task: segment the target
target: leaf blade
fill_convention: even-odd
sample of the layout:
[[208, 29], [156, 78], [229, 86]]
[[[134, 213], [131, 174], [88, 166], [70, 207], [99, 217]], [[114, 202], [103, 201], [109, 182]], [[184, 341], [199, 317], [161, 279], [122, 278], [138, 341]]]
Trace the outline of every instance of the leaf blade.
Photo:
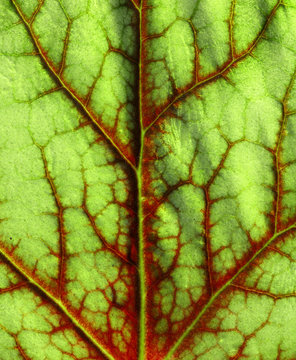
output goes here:
[[[85, 335], [80, 341], [89, 353], [66, 351], [63, 355], [77, 358], [180, 359], [186, 360], [214, 358], [267, 357], [294, 358], [292, 330], [282, 318], [289, 316], [295, 292], [293, 280], [295, 212], [294, 150], [295, 68], [294, 44], [295, 2], [230, 0], [217, 4], [207, 1], [187, 2], [183, 1], [119, 0], [100, 2], [79, 0], [73, 8], [70, 0], [38, 1], [12, 0], [33, 38], [33, 44], [11, 10], [6, 9], [1, 50], [4, 103], [0, 106], [1, 116], [7, 119], [0, 129], [6, 135], [0, 144], [2, 172], [0, 181], [1, 243], [2, 258], [20, 270], [39, 291], [24, 281], [5, 282], [1, 296], [42, 298], [40, 291], [44, 293], [44, 309], [52, 308], [45, 298], [58, 305], [76, 335], [75, 327]], [[6, 329], [0, 319], [0, 326], [11, 345], [5, 354], [35, 359], [27, 341], [26, 327], [19, 333]], [[263, 346], [262, 337], [271, 336], [277, 327], [281, 341], [277, 339]], [[55, 343], [55, 350], [41, 349], [49, 358], [60, 351]], [[4, 9], [11, 0], [1, 3]], [[38, 322], [34, 312], [32, 324]], [[6, 43], [11, 36], [16, 42]]]

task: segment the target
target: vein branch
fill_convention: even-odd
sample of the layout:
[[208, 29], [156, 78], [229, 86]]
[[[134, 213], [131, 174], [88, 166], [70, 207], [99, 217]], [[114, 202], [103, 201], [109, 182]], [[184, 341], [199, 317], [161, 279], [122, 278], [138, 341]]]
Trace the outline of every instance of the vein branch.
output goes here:
[[0, 289], [0, 295], [4, 293], [11, 292], [18, 289], [25, 287], [29, 284], [28, 283], [27, 281], [23, 281], [21, 282], [20, 282], [14, 285], [12, 285], [6, 288], [2, 289]]
[[12, 334], [11, 334], [14, 338], [16, 345], [16, 347], [20, 354], [24, 360], [30, 360], [30, 359], [26, 354], [24, 350], [21, 346], [19, 341], [16, 335]]
[[36, 146], [40, 149], [42, 158], [44, 164], [45, 176], [50, 186], [53, 195], [55, 200], [56, 206], [58, 210], [57, 214], [58, 220], [59, 245], [60, 247], [59, 271], [58, 280], [58, 294], [62, 300], [65, 281], [66, 265], [66, 243], [65, 245], [66, 237], [66, 232], [64, 224], [64, 215], [63, 217], [64, 209], [60, 199], [58, 195], [57, 190], [52, 177], [50, 173], [48, 168], [48, 164], [43, 147], [36, 144]]
[[281, 165], [281, 161], [280, 156], [281, 148], [287, 121], [288, 114], [287, 104], [288, 98], [289, 100], [290, 93], [294, 84], [296, 76], [296, 68], [292, 75], [286, 91], [284, 97], [282, 101], [282, 117], [279, 135], [274, 155], [275, 156], [276, 176], [276, 206], [274, 224], [274, 230], [275, 234], [278, 230], [279, 222], [279, 214], [281, 202], [281, 194], [282, 196], [281, 187], [281, 173], [283, 169]]
[[32, 25], [38, 13], [40, 12], [41, 8], [44, 4], [45, 0], [39, 0], [38, 3], [38, 5], [34, 11], [29, 21], [29, 24]]
[[136, 2], [136, 0], [130, 0], [132, 4], [135, 8], [136, 10], [140, 12], [140, 8]]
[[62, 55], [62, 59], [59, 70], [58, 74], [60, 77], [63, 73], [65, 67], [66, 61], [66, 55], [69, 43], [70, 33], [72, 22], [70, 21], [68, 21], [68, 23], [66, 31], [66, 38], [65, 36], [63, 51]]
[[82, 209], [86, 215], [95, 233], [102, 243], [106, 249], [107, 249], [118, 258], [122, 261], [129, 265], [135, 266], [135, 264], [127, 258], [119, 251], [109, 244], [101, 233], [97, 226], [95, 222], [95, 218], [91, 215], [86, 205], [86, 185], [84, 188], [84, 196], [83, 200]]
[[271, 293], [267, 291], [260, 290], [247, 287], [236, 284], [232, 284], [229, 286], [236, 288], [237, 288], [246, 292], [249, 292], [261, 295], [264, 295], [272, 298], [275, 300], [292, 297], [296, 297], [296, 293], [281, 294], [277, 295]]
[[234, 35], [234, 17], [236, 2], [236, 0], [232, 0], [231, 7], [230, 17], [229, 24], [229, 39], [230, 45], [231, 59], [233, 60], [235, 56], [235, 52]]

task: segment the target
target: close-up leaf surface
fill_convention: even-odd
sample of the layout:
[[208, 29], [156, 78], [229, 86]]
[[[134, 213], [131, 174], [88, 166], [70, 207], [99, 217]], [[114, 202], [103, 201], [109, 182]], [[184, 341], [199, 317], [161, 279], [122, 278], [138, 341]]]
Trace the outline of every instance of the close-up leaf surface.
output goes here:
[[296, 354], [296, 0], [0, 0], [0, 360], [239, 360], [294, 360]]

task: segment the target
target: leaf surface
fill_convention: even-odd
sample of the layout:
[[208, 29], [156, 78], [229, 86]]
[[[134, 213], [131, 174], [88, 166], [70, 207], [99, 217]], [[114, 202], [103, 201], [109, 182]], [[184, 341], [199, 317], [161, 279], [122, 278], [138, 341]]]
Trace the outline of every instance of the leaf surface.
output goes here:
[[140, 360], [277, 359], [293, 360], [296, 356], [295, 310], [296, 148], [296, 2], [292, 0], [228, 0], [222, 1], [141, 0], [3, 0], [0, 5], [0, 134], [0, 360], [136, 359]]

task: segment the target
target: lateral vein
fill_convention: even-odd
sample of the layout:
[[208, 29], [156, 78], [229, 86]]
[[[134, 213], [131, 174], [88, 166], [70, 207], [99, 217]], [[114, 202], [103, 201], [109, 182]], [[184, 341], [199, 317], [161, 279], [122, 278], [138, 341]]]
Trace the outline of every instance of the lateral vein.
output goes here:
[[115, 358], [97, 341], [92, 333], [85, 327], [81, 324], [79, 322], [71, 312], [60, 299], [58, 299], [48, 291], [41, 286], [26, 270], [14, 261], [13, 257], [8, 254], [4, 249], [0, 247], [0, 253], [13, 268], [27, 280], [44, 295], [45, 295], [48, 300], [54, 305], [74, 324], [76, 328], [80, 330], [93, 345], [104, 355], [105, 355], [108, 360], [115, 360]]
[[11, 0], [18, 14], [22, 20], [34, 44], [38, 51], [40, 56], [45, 64], [50, 73], [55, 79], [65, 90], [70, 96], [74, 102], [82, 108], [87, 117], [91, 119], [91, 120], [101, 132], [109, 143], [111, 144], [113, 148], [128, 165], [136, 172], [136, 167], [132, 160], [124, 154], [124, 153], [111, 137], [110, 137], [106, 131], [98, 122], [95, 116], [71, 89], [67, 83], [58, 75], [50, 61], [47, 58], [41, 45], [39, 41], [35, 35], [30, 24], [25, 17], [15, 0]]
[[179, 338], [167, 354], [164, 360], [172, 359], [172, 357], [176, 351], [182, 343], [184, 339], [188, 336], [200, 319], [210, 307], [220, 294], [232, 285], [233, 281], [262, 253], [273, 241], [283, 235], [292, 230], [296, 230], [296, 222], [287, 228], [275, 234], [255, 253], [244, 266], [241, 267], [233, 277], [229, 280], [211, 297], [207, 303], [196, 317], [186, 329], [183, 334]]
[[219, 78], [220, 77], [224, 77], [227, 72], [235, 65], [240, 62], [249, 55], [251, 55], [253, 51], [256, 47], [262, 38], [263, 38], [267, 28], [271, 20], [282, 3], [282, 1], [278, 0], [277, 4], [273, 8], [264, 25], [262, 29], [249, 48], [242, 53], [237, 57], [232, 59], [226, 62], [225, 66], [216, 73], [194, 84], [188, 89], [177, 96], [168, 104], [144, 130], [145, 134], [168, 110], [182, 98], [196, 90], [201, 87]]

